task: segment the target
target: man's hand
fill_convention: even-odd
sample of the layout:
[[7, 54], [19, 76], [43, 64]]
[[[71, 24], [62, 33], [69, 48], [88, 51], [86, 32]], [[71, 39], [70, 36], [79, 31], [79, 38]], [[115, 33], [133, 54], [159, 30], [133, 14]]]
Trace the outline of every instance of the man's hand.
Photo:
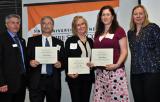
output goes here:
[[30, 63], [31, 66], [35, 68], [36, 67], [40, 64], [39, 62], [35, 60], [31, 60]]
[[59, 61], [57, 61], [54, 65], [55, 68], [61, 68], [61, 62]]
[[8, 85], [5, 85], [0, 87], [0, 92], [4, 93], [8, 91]]

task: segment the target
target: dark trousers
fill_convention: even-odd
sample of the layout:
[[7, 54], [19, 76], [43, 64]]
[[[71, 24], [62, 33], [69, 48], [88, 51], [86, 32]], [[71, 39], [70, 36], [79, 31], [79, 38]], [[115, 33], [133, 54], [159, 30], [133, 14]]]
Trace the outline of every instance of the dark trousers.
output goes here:
[[160, 73], [155, 73], [157, 74], [145, 74], [135, 75], [131, 75], [131, 86], [133, 94], [133, 95], [135, 102], [160, 102]]
[[29, 90], [30, 102], [44, 102], [45, 97], [46, 98], [46, 102], [60, 102], [61, 93], [61, 89], [59, 88], [54, 87], [56, 83], [55, 84], [53, 80], [54, 80], [52, 77], [42, 76], [40, 80], [40, 82], [37, 88], [38, 89], [32, 89], [32, 88]]
[[21, 82], [21, 86], [19, 90], [20, 91], [18, 91], [14, 93], [0, 93], [0, 102], [24, 102], [25, 101], [26, 89], [26, 78], [23, 76], [22, 75]]
[[71, 95], [72, 102], [89, 102], [90, 96], [92, 85], [92, 81], [88, 80], [74, 79], [70, 79], [72, 80], [68, 80], [68, 83]]

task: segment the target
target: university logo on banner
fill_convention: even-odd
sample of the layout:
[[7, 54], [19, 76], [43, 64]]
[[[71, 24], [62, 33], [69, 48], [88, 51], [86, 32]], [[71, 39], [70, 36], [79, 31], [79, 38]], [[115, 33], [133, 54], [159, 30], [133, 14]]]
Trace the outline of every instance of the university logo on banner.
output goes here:
[[41, 32], [40, 21], [43, 16], [51, 16], [54, 20], [55, 24], [54, 25], [54, 30], [52, 34], [56, 37], [64, 41], [70, 36], [72, 35], [71, 25], [72, 23], [73, 17], [77, 15], [83, 16], [87, 21], [88, 23], [88, 36], [92, 38], [95, 31], [95, 27], [97, 18], [97, 15], [101, 7], [105, 5], [109, 5], [113, 7], [117, 12], [119, 5], [119, 0], [74, 0], [70, 1], [66, 0], [66, 1], [47, 3], [39, 4], [27, 5], [28, 15], [28, 31], [27, 36], [29, 37], [37, 35], [42, 33]]

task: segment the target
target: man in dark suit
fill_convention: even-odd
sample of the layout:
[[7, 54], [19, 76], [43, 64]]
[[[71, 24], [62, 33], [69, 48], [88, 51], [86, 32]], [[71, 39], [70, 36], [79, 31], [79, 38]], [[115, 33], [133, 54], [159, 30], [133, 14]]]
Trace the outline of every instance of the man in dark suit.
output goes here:
[[[29, 81], [30, 81], [29, 86], [30, 101], [33, 102], [44, 102], [44, 98], [46, 98], [46, 101], [49, 102], [60, 102], [61, 92], [61, 71], [63, 66], [64, 52], [64, 46], [62, 41], [54, 37], [52, 37], [51, 33], [53, 32], [54, 22], [51, 16], [46, 16], [41, 19], [41, 25], [42, 35], [35, 36], [28, 39], [27, 49], [28, 53], [28, 57], [30, 62]], [[36, 60], [35, 59], [35, 47], [46, 47], [44, 46], [57, 47], [57, 52], [58, 58], [56, 63], [52, 64], [41, 64]]]
[[25, 97], [26, 85], [26, 76], [25, 55], [25, 51], [26, 47], [25, 40], [20, 37], [19, 36], [17, 32], [19, 31], [20, 27], [20, 16], [15, 14], [11, 14], [7, 16], [5, 21], [7, 30], [1, 34], [0, 35], [0, 102], [24, 102]]

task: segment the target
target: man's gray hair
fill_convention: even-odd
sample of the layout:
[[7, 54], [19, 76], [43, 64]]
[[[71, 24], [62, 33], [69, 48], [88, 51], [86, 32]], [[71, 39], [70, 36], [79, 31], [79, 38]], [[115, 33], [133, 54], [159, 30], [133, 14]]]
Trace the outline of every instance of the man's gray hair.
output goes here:
[[42, 16], [40, 23], [42, 24], [45, 19], [50, 19], [51, 20], [53, 25], [54, 25], [54, 21], [52, 17], [50, 16], [44, 16], [43, 18]]
[[21, 21], [21, 17], [19, 15], [15, 14], [11, 14], [7, 16], [6, 15], [5, 22], [6, 24], [10, 18], [16, 18], [20, 21], [19, 22]]

